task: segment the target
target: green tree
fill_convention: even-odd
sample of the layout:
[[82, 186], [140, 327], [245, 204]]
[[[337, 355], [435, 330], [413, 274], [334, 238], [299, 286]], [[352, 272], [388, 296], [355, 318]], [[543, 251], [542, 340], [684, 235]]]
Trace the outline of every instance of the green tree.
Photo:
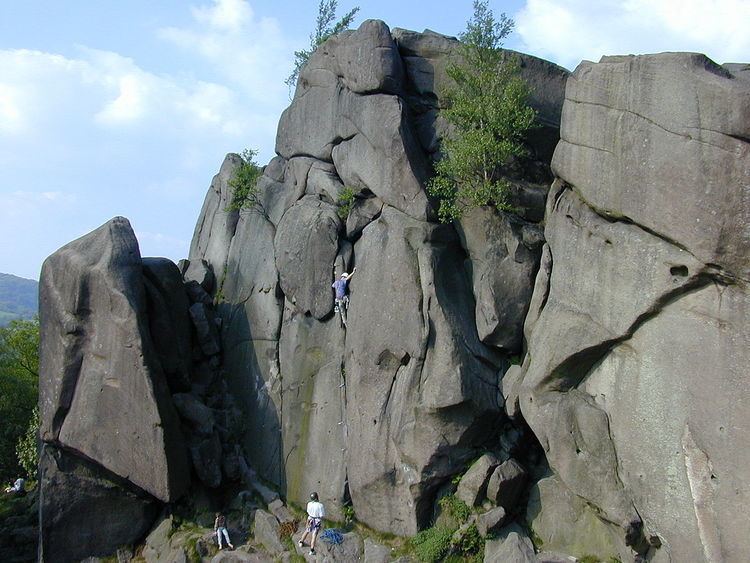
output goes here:
[[242, 162], [236, 169], [232, 177], [227, 183], [232, 190], [232, 199], [225, 211], [230, 211], [246, 209], [253, 209], [260, 212], [265, 215], [257, 184], [262, 172], [262, 168], [254, 161], [257, 154], [257, 150], [245, 149], [241, 155]]
[[334, 23], [336, 19], [337, 4], [337, 0], [321, 0], [319, 6], [315, 30], [310, 36], [310, 48], [294, 52], [295, 58], [295, 65], [293, 71], [285, 81], [285, 83], [290, 89], [295, 87], [300, 73], [314, 51], [320, 45], [333, 35], [349, 28], [359, 10], [359, 7], [355, 7]]
[[38, 391], [39, 347], [39, 321], [35, 320], [14, 320], [6, 327], [0, 329], [0, 422], [0, 480], [6, 481], [18, 476], [21, 471], [16, 454], [16, 446], [20, 439], [27, 433], [37, 401]]
[[440, 201], [439, 218], [445, 222], [460, 218], [464, 211], [475, 206], [491, 205], [502, 210], [511, 210], [508, 200], [509, 184], [502, 176], [503, 169], [513, 158], [524, 155], [523, 135], [534, 125], [535, 111], [528, 106], [529, 88], [520, 76], [520, 63], [517, 56], [501, 49], [504, 40], [512, 31], [514, 22], [503, 14], [496, 20], [486, 1], [474, 0], [474, 15], [467, 23], [466, 31], [460, 35], [460, 63], [449, 65], [447, 73], [454, 83], [444, 94], [445, 108], [440, 113], [451, 126], [451, 133], [441, 141], [442, 159], [435, 164], [435, 174], [428, 184], [428, 191]]

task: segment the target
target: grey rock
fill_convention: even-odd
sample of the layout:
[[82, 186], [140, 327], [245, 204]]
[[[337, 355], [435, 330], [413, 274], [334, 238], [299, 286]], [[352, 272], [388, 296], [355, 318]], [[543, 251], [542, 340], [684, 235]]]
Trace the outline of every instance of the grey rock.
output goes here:
[[279, 347], [279, 359], [283, 382], [284, 412], [294, 412], [295, 416], [284, 417], [282, 439], [284, 446], [285, 474], [287, 499], [305, 507], [311, 492], [316, 491], [325, 504], [327, 516], [338, 521], [344, 521], [343, 508], [346, 481], [346, 461], [345, 446], [347, 442], [345, 407], [346, 388], [342, 387], [345, 382], [342, 367], [344, 355], [344, 332], [335, 318], [325, 323], [297, 312], [286, 306]]
[[539, 563], [576, 563], [577, 559], [575, 557], [557, 553], [544, 551], [537, 554], [537, 559]]
[[40, 542], [39, 561], [59, 563], [77, 562], [89, 556], [109, 556], [121, 546], [139, 543], [151, 526], [160, 509], [159, 505], [153, 498], [115, 483], [102, 471], [93, 465], [51, 446], [44, 446], [40, 459]]
[[137, 242], [128, 221], [123, 218], [115, 218], [91, 233], [65, 246], [49, 257], [43, 264], [40, 285], [40, 390], [41, 436], [44, 441], [58, 443], [99, 464], [109, 471], [164, 501], [176, 500], [184, 492], [189, 480], [186, 450], [164, 375], [149, 332], [142, 267]]
[[254, 531], [255, 539], [262, 544], [267, 551], [272, 555], [276, 555], [286, 551], [286, 548], [279, 538], [279, 523], [274, 515], [262, 510], [255, 511]]
[[505, 510], [502, 506], [498, 506], [476, 516], [476, 525], [479, 532], [483, 537], [494, 532], [503, 526], [507, 519], [507, 514]]
[[214, 273], [206, 260], [201, 259], [199, 260], [193, 260], [188, 262], [188, 266], [183, 273], [185, 281], [193, 280], [198, 282], [208, 294], [214, 290], [216, 280]]
[[469, 255], [468, 266], [471, 270], [475, 297], [477, 330], [482, 341], [514, 354], [520, 352], [523, 336], [523, 324], [531, 296], [533, 284], [539, 262], [543, 237], [540, 229], [504, 213], [500, 213], [490, 208], [484, 207], [471, 210], [460, 219], [458, 229], [462, 242]]
[[[625, 545], [622, 536], [615, 525], [608, 523], [597, 517], [595, 511], [582, 499], [570, 491], [558, 477], [553, 475], [542, 479], [532, 487], [527, 508], [528, 522], [535, 536], [539, 538], [545, 550], [564, 553], [579, 557], [590, 555], [606, 560], [611, 557], [619, 558], [631, 552]], [[626, 556], [621, 560], [629, 560]]]
[[210, 265], [213, 272], [221, 274], [224, 270], [231, 241], [236, 229], [239, 217], [239, 211], [226, 211], [232, 200], [232, 189], [227, 185], [238, 167], [243, 163], [239, 155], [230, 153], [226, 157], [217, 175], [213, 178], [198, 219], [191, 243], [189, 258], [191, 262], [203, 259]]
[[242, 551], [233, 550], [235, 551], [222, 551], [210, 559], [211, 563], [272, 563], [273, 559], [264, 554], [258, 553], [246, 553]]
[[310, 555], [308, 545], [301, 549], [296, 542], [301, 538], [301, 532], [293, 536], [296, 553], [303, 554], [308, 561], [321, 561], [327, 563], [344, 563], [362, 561], [363, 555], [363, 539], [355, 532], [342, 533], [342, 543], [337, 545], [331, 544], [321, 539], [316, 542], [315, 555]]
[[279, 498], [268, 504], [268, 509], [276, 518], [280, 523], [290, 522], [294, 521], [294, 517], [284, 503]]
[[334, 204], [338, 202], [344, 186], [336, 171], [335, 167], [332, 164], [320, 161], [314, 161], [309, 170], [306, 183], [306, 193], [312, 195], [317, 195], [329, 203]]
[[[313, 165], [319, 162], [314, 159], [306, 157], [293, 158], [287, 161], [277, 156], [267, 168], [257, 185], [262, 205], [260, 209], [243, 210], [242, 214], [258, 214], [264, 217], [276, 227], [288, 209], [303, 196], [307, 188], [308, 178]], [[278, 173], [283, 174], [279, 180]]]
[[190, 447], [191, 459], [198, 478], [207, 486], [211, 488], [216, 488], [221, 484], [222, 478], [221, 461], [222, 463], [222, 448], [221, 443], [217, 434], [203, 438], [197, 437], [192, 439]]
[[212, 436], [214, 429], [214, 411], [208, 407], [194, 396], [187, 393], [180, 393], [172, 396], [173, 402], [181, 418], [189, 424], [195, 433], [204, 436]]
[[505, 410], [508, 416], [513, 419], [518, 418], [521, 413], [519, 396], [524, 372], [520, 365], [511, 365], [507, 372], [503, 376], [500, 384], [505, 402]]
[[198, 342], [203, 353], [207, 356], [216, 355], [221, 351], [217, 326], [212, 308], [204, 303], [194, 303], [189, 309], [190, 316], [196, 333]]
[[495, 455], [488, 453], [483, 455], [475, 462], [472, 465], [463, 476], [460, 481], [456, 491], [456, 496], [471, 507], [481, 504], [486, 497], [487, 489], [489, 481], [496, 467], [500, 465], [502, 460], [498, 459]]
[[148, 314], [149, 330], [162, 368], [171, 391], [184, 391], [190, 389], [190, 335], [191, 327], [188, 313], [189, 303], [178, 268], [170, 260], [162, 258], [146, 258], [142, 260]]
[[[386, 205], [379, 219], [368, 226], [355, 246], [358, 270], [350, 285], [352, 293], [345, 349], [347, 422], [348, 439], [347, 466], [351, 496], [358, 519], [377, 529], [403, 535], [416, 534], [419, 519], [427, 520], [431, 511], [432, 491], [458, 471], [470, 455], [472, 437], [485, 431], [502, 405], [492, 352], [481, 345], [476, 335], [468, 281], [459, 262], [460, 252], [455, 234], [449, 227], [418, 222]], [[454, 453], [448, 458], [436, 453], [448, 449]]]
[[746, 251], [750, 218], [750, 200], [747, 195], [748, 143], [750, 136], [750, 87], [747, 81], [733, 79], [731, 74], [703, 55], [691, 53], [664, 53], [644, 56], [603, 57], [600, 63], [581, 63], [568, 82], [560, 142], [555, 152], [553, 167], [555, 174], [576, 187], [584, 199], [603, 213], [616, 218], [624, 217], [669, 240], [675, 241], [702, 262], [716, 264], [733, 275], [748, 279], [750, 275], [750, 260]]
[[351, 210], [346, 220], [346, 234], [348, 238], [352, 239], [358, 236], [367, 225], [379, 216], [383, 208], [383, 202], [376, 197], [358, 197], [355, 200]]
[[527, 476], [526, 470], [514, 459], [509, 459], [501, 464], [494, 470], [487, 486], [487, 497], [496, 504], [503, 507], [509, 512], [513, 510], [519, 498], [523, 492]]
[[491, 540], [485, 543], [484, 563], [537, 563], [537, 559], [531, 541], [526, 537], [516, 532], [512, 532], [503, 540]]
[[282, 483], [280, 412], [281, 402], [277, 344], [280, 330], [283, 301], [279, 289], [278, 276], [274, 263], [274, 225], [259, 213], [242, 213], [228, 258], [228, 272], [223, 288], [224, 298], [217, 306], [217, 314], [223, 321], [221, 331], [223, 364], [228, 388], [238, 407], [245, 415], [245, 431], [242, 437], [242, 445], [262, 477], [277, 485]]
[[211, 297], [196, 280], [191, 280], [185, 283], [185, 290], [188, 296], [190, 303], [194, 304], [197, 303], [201, 303], [207, 305], [212, 305], [213, 301]]
[[360, 189], [368, 189], [385, 202], [417, 218], [424, 219], [430, 214], [430, 207], [423, 187], [427, 174], [427, 163], [407, 119], [399, 97], [382, 94], [359, 96], [341, 88], [332, 75], [319, 84], [312, 84], [304, 96], [298, 96], [282, 115], [277, 135], [276, 149], [285, 159], [307, 154], [321, 161], [333, 162], [344, 185]]
[[403, 80], [403, 68], [401, 59], [388, 27], [384, 22], [377, 20], [365, 20], [356, 31], [343, 32], [332, 36], [314, 52], [300, 74], [295, 100], [304, 94], [308, 83], [316, 80], [317, 75], [323, 74], [339, 77], [343, 85], [352, 92], [361, 93], [383, 92], [390, 93], [399, 93]]
[[391, 553], [391, 548], [385, 545], [380, 544], [374, 541], [370, 538], [365, 538], [364, 543], [364, 563], [388, 563], [392, 560]]
[[279, 224], [274, 241], [276, 252], [276, 267], [279, 273], [280, 285], [287, 299], [301, 312], [310, 312], [316, 319], [322, 319], [331, 312], [333, 305], [332, 291], [330, 287], [333, 280], [333, 268], [338, 249], [338, 233], [341, 227], [341, 222], [333, 205], [323, 202], [313, 196], [306, 196], [288, 210]]

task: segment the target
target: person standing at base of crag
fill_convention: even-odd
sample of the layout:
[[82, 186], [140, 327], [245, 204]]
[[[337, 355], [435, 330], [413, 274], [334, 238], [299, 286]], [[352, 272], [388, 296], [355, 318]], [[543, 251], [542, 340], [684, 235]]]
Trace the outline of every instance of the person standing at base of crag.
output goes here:
[[317, 492], [313, 492], [310, 496], [310, 501], [307, 505], [307, 512], [308, 516], [306, 529], [298, 543], [300, 547], [304, 547], [304, 542], [308, 535], [311, 534], [310, 554], [314, 556], [316, 541], [322, 526], [322, 520], [325, 516], [325, 512], [324, 505], [319, 500]]
[[234, 547], [230, 541], [228, 532], [226, 526], [226, 519], [224, 515], [220, 513], [216, 513], [216, 517], [215, 522], [214, 529], [217, 536], [218, 546], [220, 550], [223, 549], [222, 544], [222, 535], [224, 540], [224, 541], [232, 550]]

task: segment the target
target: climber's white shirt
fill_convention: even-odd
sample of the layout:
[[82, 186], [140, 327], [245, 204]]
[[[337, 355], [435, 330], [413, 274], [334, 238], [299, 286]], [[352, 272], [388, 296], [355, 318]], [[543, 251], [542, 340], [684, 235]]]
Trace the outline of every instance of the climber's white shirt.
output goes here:
[[319, 502], [314, 501], [310, 501], [307, 505], [307, 514], [311, 517], [318, 518], [322, 518], [325, 516], [325, 512], [323, 504]]

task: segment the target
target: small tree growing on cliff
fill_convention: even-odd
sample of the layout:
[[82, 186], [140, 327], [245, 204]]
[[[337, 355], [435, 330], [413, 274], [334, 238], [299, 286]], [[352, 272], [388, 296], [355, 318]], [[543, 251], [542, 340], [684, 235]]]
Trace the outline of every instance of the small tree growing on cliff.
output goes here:
[[442, 140], [441, 149], [444, 157], [435, 165], [435, 175], [428, 184], [428, 191], [440, 201], [439, 218], [445, 222], [460, 218], [463, 212], [471, 207], [491, 205], [499, 209], [510, 209], [507, 198], [510, 184], [502, 178], [502, 167], [512, 159], [525, 153], [522, 137], [533, 124], [536, 112], [528, 106], [529, 89], [520, 76], [520, 63], [517, 57], [501, 49], [504, 40], [512, 31], [514, 22], [503, 13], [497, 21], [485, 0], [474, 0], [474, 15], [467, 23], [466, 31], [460, 35], [461, 45], [459, 52], [462, 63], [449, 65], [447, 73], [455, 84], [443, 95], [447, 107], [440, 113], [452, 127], [451, 133]]
[[333, 35], [348, 28], [353, 21], [355, 16], [359, 10], [359, 7], [355, 7], [334, 23], [336, 18], [337, 4], [337, 0], [321, 0], [319, 6], [315, 30], [310, 36], [310, 48], [294, 52], [295, 58], [295, 65], [293, 71], [285, 81], [285, 84], [291, 89], [295, 87], [300, 73], [302, 69], [309, 59], [315, 49]]
[[228, 181], [228, 185], [232, 190], [232, 199], [225, 211], [238, 211], [244, 209], [253, 209], [265, 215], [257, 184], [262, 172], [262, 168], [254, 161], [257, 154], [257, 150], [245, 149], [241, 154], [242, 163], [236, 168], [232, 178]]

